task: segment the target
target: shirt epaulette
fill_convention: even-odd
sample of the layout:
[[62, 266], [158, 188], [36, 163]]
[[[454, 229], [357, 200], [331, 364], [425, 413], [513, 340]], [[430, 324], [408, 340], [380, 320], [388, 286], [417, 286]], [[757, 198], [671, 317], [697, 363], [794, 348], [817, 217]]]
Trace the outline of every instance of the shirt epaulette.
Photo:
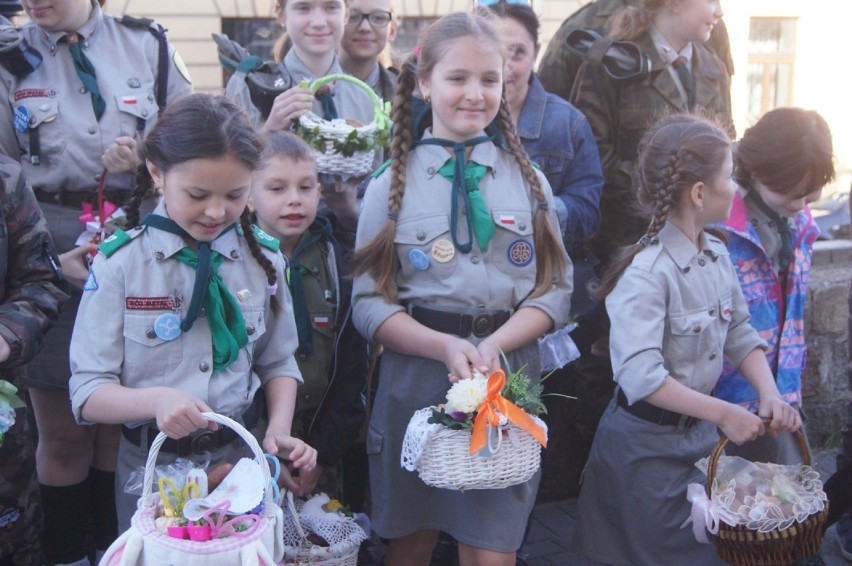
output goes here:
[[381, 166], [372, 173], [371, 177], [373, 178], [377, 178], [391, 165], [391, 161], [389, 158], [388, 160], [384, 162]]
[[255, 239], [260, 245], [269, 249], [277, 253], [280, 249], [280, 244], [279, 240], [266, 233], [256, 225], [252, 225], [253, 231]]
[[637, 254], [632, 261], [632, 265], [644, 271], [650, 272], [652, 267], [664, 249], [663, 244], [657, 243], [646, 247]]
[[98, 246], [98, 251], [106, 257], [110, 257], [112, 255], [119, 249], [131, 241], [135, 237], [144, 232], [144, 227], [136, 227], [128, 233], [118, 228], [113, 234]]

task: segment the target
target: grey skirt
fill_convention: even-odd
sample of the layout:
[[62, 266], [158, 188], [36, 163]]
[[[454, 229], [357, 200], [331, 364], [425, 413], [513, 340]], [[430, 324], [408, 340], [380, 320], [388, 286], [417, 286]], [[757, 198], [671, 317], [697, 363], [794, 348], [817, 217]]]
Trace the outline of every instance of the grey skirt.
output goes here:
[[709, 455], [719, 438], [715, 425], [702, 420], [690, 428], [657, 425], [640, 419], [621, 408], [612, 400], [606, 410], [598, 427], [588, 461], [584, 471], [578, 505], [578, 520], [575, 541], [580, 552], [598, 562], [615, 565], [654, 565], [687, 564], [691, 566], [725, 564], [718, 556], [714, 545], [696, 542], [690, 525], [680, 528], [691, 513], [691, 503], [686, 499], [687, 484], [692, 483], [704, 484], [705, 476], [695, 466], [695, 462]]
[[[445, 364], [423, 358], [404, 356], [385, 349], [382, 360], [380, 380], [367, 439], [372, 499], [372, 527], [382, 537], [391, 539], [430, 529], [447, 532], [463, 544], [499, 552], [515, 552], [522, 542], [527, 519], [533, 507], [540, 477], [540, 471], [526, 483], [497, 490], [469, 490], [464, 492], [430, 487], [422, 482], [416, 472], [405, 471], [400, 464], [401, 447], [407, 425], [415, 411], [428, 406], [444, 403], [449, 385]], [[537, 344], [533, 342], [520, 353], [509, 356], [513, 369], [518, 367], [532, 359], [535, 367], [528, 367], [527, 375], [538, 377]]]

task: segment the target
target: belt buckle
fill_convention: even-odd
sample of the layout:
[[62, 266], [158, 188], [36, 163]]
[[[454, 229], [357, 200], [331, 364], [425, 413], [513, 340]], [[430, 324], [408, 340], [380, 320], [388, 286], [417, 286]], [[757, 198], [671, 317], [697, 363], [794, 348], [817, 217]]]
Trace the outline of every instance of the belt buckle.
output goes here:
[[486, 313], [480, 313], [475, 315], [471, 323], [472, 334], [477, 337], [483, 338], [491, 334], [495, 328], [495, 320], [493, 315]]
[[191, 435], [190, 442], [190, 451], [196, 455], [200, 455], [214, 448], [215, 440], [215, 431], [209, 429], [205, 429]]

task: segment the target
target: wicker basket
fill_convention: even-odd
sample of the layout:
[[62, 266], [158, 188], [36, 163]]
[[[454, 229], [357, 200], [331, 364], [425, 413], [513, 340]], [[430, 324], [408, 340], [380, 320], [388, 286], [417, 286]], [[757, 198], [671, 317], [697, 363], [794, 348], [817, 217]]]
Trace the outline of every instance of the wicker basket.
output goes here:
[[[487, 450], [491, 452], [490, 456], [470, 455], [471, 430], [451, 430], [439, 424], [427, 424], [433, 409], [429, 407], [415, 412], [408, 426], [403, 444], [402, 466], [410, 471], [417, 471], [422, 481], [432, 487], [459, 490], [482, 489], [499, 489], [526, 482], [536, 473], [540, 466], [541, 445], [527, 432], [513, 423], [489, 430]], [[539, 426], [546, 432], [546, 425], [538, 418], [532, 417]]]
[[[371, 87], [354, 77], [343, 74], [332, 74], [318, 79], [306, 86], [315, 94], [319, 88], [331, 82], [340, 80], [355, 84], [363, 89], [373, 102], [374, 114], [373, 122], [362, 126], [351, 125], [341, 120], [333, 121], [325, 120], [311, 111], [300, 117], [296, 132], [313, 146], [316, 152], [317, 166], [320, 173], [341, 175], [351, 177], [361, 177], [373, 171], [376, 149], [382, 145], [378, 138], [389, 133], [391, 124], [388, 110], [383, 100], [377, 96]], [[365, 138], [369, 140], [370, 149], [363, 151], [355, 151], [349, 156], [335, 150], [335, 142], [344, 142], [354, 131], [358, 138]]]
[[299, 500], [294, 501], [292, 493], [288, 491], [285, 498], [280, 504], [290, 512], [285, 514], [284, 527], [284, 560], [278, 565], [317, 566], [357, 566], [360, 543], [368, 537], [365, 532], [351, 519], [346, 518], [344, 527], [338, 531], [336, 540], [329, 540], [329, 546], [321, 546], [313, 543], [309, 540], [307, 531], [311, 530], [308, 525], [303, 525], [299, 513], [303, 503]]
[[[829, 510], [827, 501], [825, 507], [821, 512], [810, 515], [805, 521], [781, 530], [775, 530], [765, 533], [750, 529], [743, 525], [732, 526], [721, 520], [717, 535], [707, 532], [721, 558], [731, 564], [738, 566], [786, 566], [817, 554], [823, 538], [823, 527]], [[705, 487], [708, 497], [712, 498], [711, 489], [717, 473], [718, 461], [729, 439], [723, 434], [715, 447], [708, 463], [707, 482]], [[804, 464], [810, 466], [811, 456], [805, 439], [800, 431], [795, 431], [803, 457]]]

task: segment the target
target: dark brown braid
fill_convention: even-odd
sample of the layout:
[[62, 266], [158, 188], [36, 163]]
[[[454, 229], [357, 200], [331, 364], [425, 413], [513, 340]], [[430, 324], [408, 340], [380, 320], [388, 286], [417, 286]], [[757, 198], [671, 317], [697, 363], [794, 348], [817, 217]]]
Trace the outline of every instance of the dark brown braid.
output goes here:
[[639, 201], [653, 206], [652, 220], [639, 242], [623, 248], [606, 271], [599, 285], [593, 291], [594, 295], [603, 300], [614, 288], [618, 280], [639, 252], [648, 246], [659, 245], [656, 237], [664, 227], [673, 210], [677, 210], [685, 193], [697, 183], [708, 183], [720, 172], [730, 150], [730, 143], [725, 133], [715, 124], [701, 117], [685, 114], [665, 117], [650, 128], [640, 141], [637, 168], [639, 176]]
[[139, 209], [142, 202], [145, 198], [154, 192], [153, 181], [144, 159], [142, 159], [142, 163], [137, 167], [136, 176], [136, 184], [132, 192], [130, 197], [123, 207], [126, 217], [126, 227], [129, 229], [137, 227], [140, 221], [140, 213]]
[[406, 184], [406, 171], [409, 154], [413, 145], [412, 122], [412, 99], [417, 77], [417, 56], [413, 53], [403, 62], [397, 85], [397, 92], [394, 100], [392, 117], [394, 125], [391, 143], [391, 179], [388, 204], [388, 220], [372, 241], [360, 248], [354, 253], [350, 268], [353, 277], [367, 272], [376, 282], [376, 289], [389, 301], [394, 301], [396, 294], [396, 276], [400, 267], [394, 243], [397, 218], [401, 208]]
[[560, 282], [564, 280], [566, 268], [565, 253], [561, 238], [548, 220], [546, 197], [539, 178], [515, 130], [505, 95], [501, 100], [498, 116], [504, 136], [511, 152], [515, 157], [525, 178], [529, 184], [533, 199], [532, 206], [536, 268], [536, 285], [531, 297], [538, 297], [547, 292], [555, 282]]
[[[251, 218], [251, 213], [247, 207], [243, 211], [240, 217], [240, 223], [245, 239], [254, 258], [263, 269], [266, 274], [269, 287], [277, 286], [277, 275], [275, 267], [271, 260], [264, 254], [254, 235]], [[272, 294], [270, 298], [272, 312], [276, 314], [280, 312], [281, 306], [277, 299], [276, 295]]]

